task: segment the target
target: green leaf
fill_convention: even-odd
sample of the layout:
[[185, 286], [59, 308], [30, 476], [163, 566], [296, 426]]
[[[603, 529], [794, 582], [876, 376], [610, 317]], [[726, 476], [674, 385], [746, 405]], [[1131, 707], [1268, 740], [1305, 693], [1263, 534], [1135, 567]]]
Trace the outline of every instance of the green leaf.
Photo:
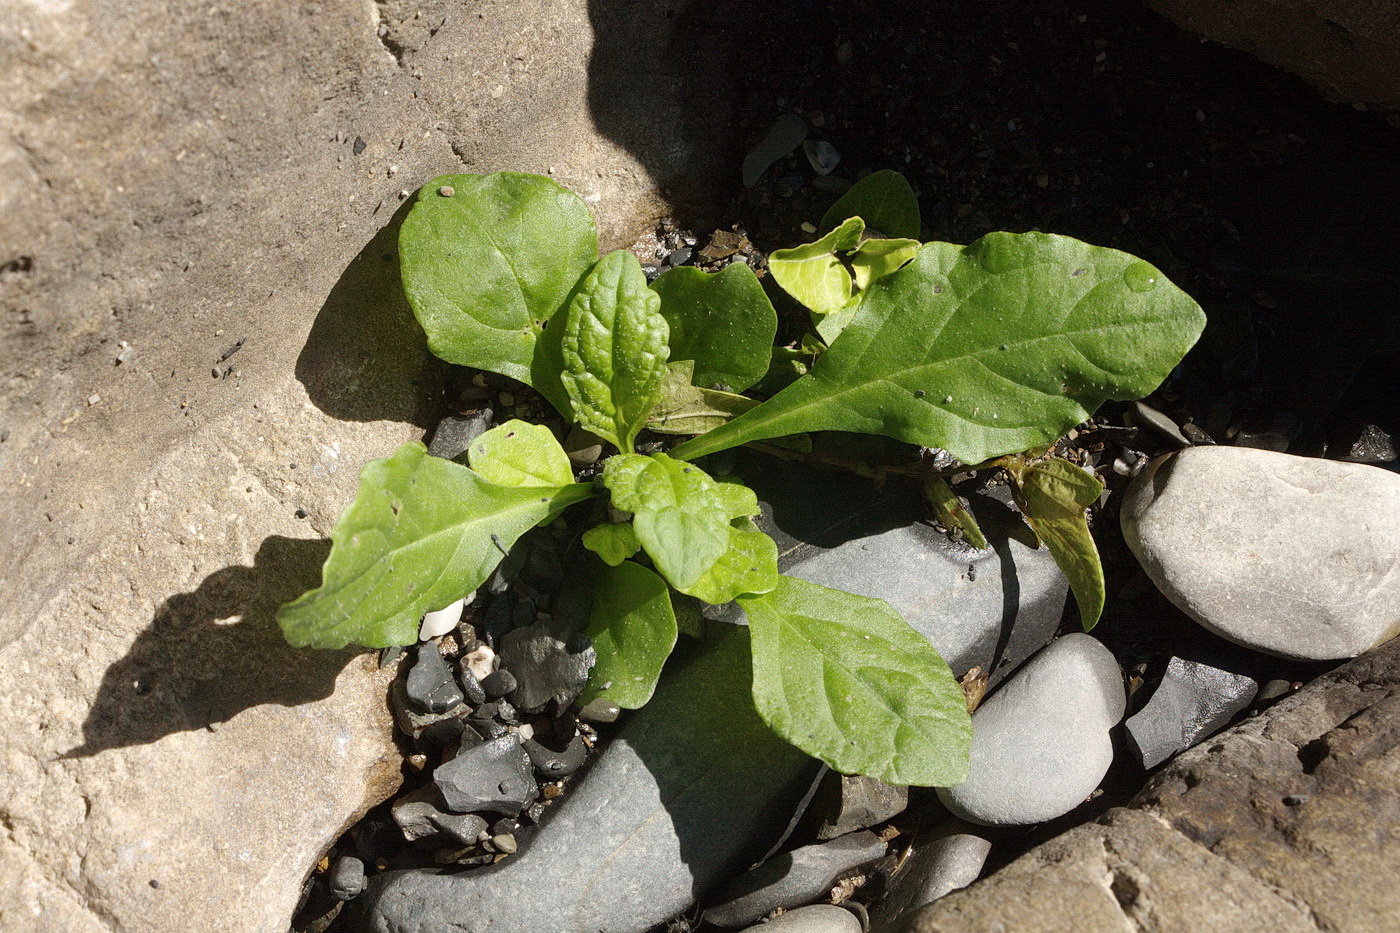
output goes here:
[[1138, 399], [1154, 390], [1194, 343], [1205, 322], [1200, 307], [1151, 266], [1127, 254], [1055, 235], [992, 233], [965, 248], [943, 243], [925, 244], [910, 265], [871, 284], [849, 326], [806, 375], [763, 404], [672, 452], [689, 460], [746, 442], [794, 433], [827, 430], [882, 434], [920, 446], [942, 447], [967, 464], [1045, 445], [1088, 417], [1106, 399]]
[[850, 261], [856, 287], [861, 290], [866, 290], [873, 281], [898, 270], [914, 258], [922, 245], [916, 239], [867, 239], [851, 254]]
[[769, 270], [779, 285], [801, 304], [816, 314], [823, 315], [837, 311], [848, 303], [852, 296], [853, 276], [836, 254], [852, 251], [857, 247], [865, 223], [858, 217], [852, 217], [818, 240], [795, 248], [774, 251], [769, 258]]
[[1091, 630], [1100, 618], [1105, 600], [1105, 582], [1100, 558], [1086, 519], [1086, 508], [1096, 502], [1105, 488], [1096, 477], [1070, 462], [1056, 458], [1033, 464], [1023, 471], [1011, 470], [1019, 488], [1018, 501], [1028, 521], [1068, 579], [1080, 611], [1081, 622], [1085, 631]]
[[288, 641], [296, 647], [339, 648], [352, 643], [374, 648], [415, 643], [423, 612], [444, 607], [482, 584], [520, 534], [557, 516], [566, 506], [592, 496], [591, 485], [508, 487], [488, 483], [467, 467], [428, 455], [421, 442], [401, 445], [391, 458], [372, 461], [362, 470], [358, 495], [331, 532], [332, 548], [324, 567], [322, 585], [281, 607], [276, 617]]
[[511, 420], [480, 435], [469, 447], [468, 454], [470, 468], [488, 482], [507, 487], [556, 487], [571, 484], [574, 479], [571, 466], [563, 447], [547, 427], [518, 420]]
[[920, 235], [920, 212], [917, 199], [909, 183], [900, 173], [890, 170], [880, 170], [855, 183], [823, 216], [819, 229], [823, 231], [831, 230], [848, 218], [860, 216], [869, 229], [877, 231], [885, 237], [918, 239]]
[[693, 382], [700, 387], [723, 387], [732, 392], [742, 392], [758, 381], [766, 373], [777, 325], [777, 315], [750, 266], [738, 261], [713, 274], [691, 267], [675, 267], [662, 274], [650, 287], [661, 297], [660, 312], [670, 326], [669, 348], [671, 360], [694, 360], [695, 366]]
[[575, 420], [587, 430], [614, 443], [623, 452], [631, 452], [636, 434], [660, 396], [661, 383], [666, 371], [668, 325], [659, 312], [660, 298], [649, 288], [636, 256], [620, 249], [602, 257], [581, 283], [566, 313], [562, 343], [564, 366], [563, 382], [574, 409]]
[[581, 706], [598, 697], [606, 697], [626, 709], [640, 708], [651, 698], [665, 661], [675, 646], [679, 632], [667, 584], [653, 572], [634, 562], [627, 561], [597, 573], [589, 621], [584, 631], [592, 640], [598, 658], [588, 683], [578, 701]]
[[450, 362], [500, 373], [534, 386], [567, 415], [569, 402], [558, 377], [560, 364], [540, 348], [537, 340], [545, 324], [565, 305], [577, 283], [598, 258], [597, 234], [588, 208], [579, 197], [549, 179], [535, 175], [505, 172], [489, 175], [446, 175], [423, 185], [400, 230], [399, 245], [403, 289], [435, 355]]
[[640, 543], [663, 576], [683, 593], [700, 579], [730, 548], [730, 521], [739, 516], [734, 509], [744, 503], [736, 489], [753, 492], [731, 484], [719, 484], [694, 465], [658, 453], [650, 458], [630, 453], [616, 456], [604, 463], [603, 484], [610, 490], [614, 507], [633, 513], [633, 528]]
[[926, 641], [883, 601], [830, 589], [784, 576], [775, 590], [764, 595], [738, 599], [748, 618], [752, 645], [754, 703], [760, 715], [781, 737], [840, 772], [865, 774], [896, 785], [947, 786], [959, 783], [967, 777], [972, 729], [963, 694], [946, 663]]
[[721, 605], [746, 594], [760, 594], [770, 592], [778, 585], [780, 577], [777, 562], [777, 545], [770, 536], [763, 532], [748, 518], [734, 520], [731, 526], [729, 548], [698, 580], [683, 592], [714, 605]]
[[662, 383], [661, 398], [648, 417], [646, 425], [648, 430], [665, 434], [700, 434], [712, 429], [755, 406], [758, 402], [745, 396], [716, 390], [702, 389], [691, 384], [693, 361], [668, 363], [668, 371]]
[[641, 545], [630, 522], [600, 524], [589, 529], [582, 535], [582, 543], [585, 548], [596, 554], [609, 566], [617, 566], [630, 557], [637, 553]]
[[958, 530], [966, 542], [977, 549], [986, 549], [988, 544], [974, 517], [944, 479], [938, 476], [930, 476], [925, 480], [924, 489], [926, 496], [934, 507], [939, 520], [946, 528]]

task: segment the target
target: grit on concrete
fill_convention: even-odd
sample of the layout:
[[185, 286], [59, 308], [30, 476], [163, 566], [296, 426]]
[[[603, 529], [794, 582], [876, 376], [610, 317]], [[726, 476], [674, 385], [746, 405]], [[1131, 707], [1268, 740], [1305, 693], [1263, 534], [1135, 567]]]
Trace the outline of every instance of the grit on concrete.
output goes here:
[[1276, 706], [1184, 754], [1156, 774], [1130, 807], [1111, 810], [1097, 823], [1079, 827], [1035, 849], [992, 876], [929, 905], [907, 926], [910, 933], [991, 929], [1048, 931], [1195, 930], [1362, 931], [1393, 929], [1400, 914], [1400, 891], [1390, 882], [1400, 870], [1400, 643], [1398, 639], [1326, 674]]
[[[5, 518], [0, 527], [0, 578], [6, 582], [1, 630], [0, 930], [285, 930], [305, 874], [342, 828], [399, 783], [383, 678], [363, 656], [289, 650], [271, 620], [277, 604], [316, 582], [328, 531], [352, 495], [360, 465], [413, 437], [439, 413], [439, 372], [399, 293], [394, 242], [402, 194], [445, 171], [547, 171], [582, 194], [598, 214], [605, 244], [628, 242], [669, 208], [660, 187], [683, 170], [693, 181], [730, 156], [718, 127], [682, 115], [678, 99], [697, 81], [728, 95], [719, 32], [676, 34], [692, 54], [669, 48], [653, 2], [380, 2], [100, 3], [93, 0], [8, 0], [0, 5], [0, 372], [0, 465], [5, 477]], [[607, 54], [627, 50], [625, 73]]]

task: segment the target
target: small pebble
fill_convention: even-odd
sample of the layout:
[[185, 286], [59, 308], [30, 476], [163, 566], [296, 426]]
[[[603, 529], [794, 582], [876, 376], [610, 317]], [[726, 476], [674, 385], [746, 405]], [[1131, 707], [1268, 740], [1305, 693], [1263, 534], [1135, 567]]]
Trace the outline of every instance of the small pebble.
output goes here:
[[362, 860], [349, 854], [337, 856], [331, 866], [328, 883], [331, 895], [338, 900], [343, 901], [351, 900], [362, 892], [366, 884], [365, 867]]
[[452, 186], [446, 185], [438, 187], [438, 194], [442, 197], [451, 197], [455, 195], [455, 190]]
[[456, 628], [460, 621], [464, 607], [474, 593], [466, 597], [455, 601], [442, 609], [425, 613], [420, 627], [419, 640], [425, 642], [446, 634]]
[[600, 697], [589, 702], [579, 712], [579, 717], [585, 721], [603, 724], [615, 722], [621, 714], [621, 708], [613, 701]]
[[491, 842], [497, 851], [507, 854], [514, 854], [518, 849], [517, 842], [513, 835], [507, 834], [498, 834], [491, 837]]
[[458, 681], [467, 702], [473, 706], [478, 707], [487, 701], [487, 696], [480, 683], [469, 667], [462, 667], [458, 673]]
[[1283, 797], [1283, 803], [1287, 806], [1293, 807], [1302, 805], [1310, 799], [1310, 795], [1306, 794], [1294, 794]]
[[444, 713], [462, 704], [463, 697], [448, 666], [435, 645], [426, 642], [418, 651], [418, 656], [408, 675], [405, 685], [409, 707], [420, 713]]
[[508, 670], [502, 668], [493, 672], [480, 681], [480, 685], [487, 699], [494, 700], [507, 696], [516, 690], [518, 685], [515, 676]]

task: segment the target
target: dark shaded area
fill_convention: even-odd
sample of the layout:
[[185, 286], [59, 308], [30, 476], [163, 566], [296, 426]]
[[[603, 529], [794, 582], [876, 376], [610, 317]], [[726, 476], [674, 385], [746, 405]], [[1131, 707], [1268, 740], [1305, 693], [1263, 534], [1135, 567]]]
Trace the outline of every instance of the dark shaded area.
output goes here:
[[406, 200], [385, 225], [345, 269], [320, 310], [295, 365], [295, 374], [316, 406], [331, 417], [348, 421], [395, 420], [430, 429], [441, 415], [442, 384], [448, 367], [429, 352], [424, 332], [415, 319], [403, 293], [397, 251], [398, 231], [413, 202]]
[[292, 648], [285, 640], [273, 617], [279, 606], [319, 583], [322, 564], [329, 552], [331, 542], [268, 536], [259, 547], [252, 567], [227, 567], [207, 576], [196, 590], [170, 597], [159, 609], [150, 627], [139, 635], [126, 656], [108, 667], [83, 727], [84, 743], [64, 753], [63, 758], [86, 757], [110, 749], [151, 743], [173, 733], [204, 728], [214, 729], [246, 709], [265, 704], [293, 706], [330, 697], [337, 677], [359, 650], [325, 651]]

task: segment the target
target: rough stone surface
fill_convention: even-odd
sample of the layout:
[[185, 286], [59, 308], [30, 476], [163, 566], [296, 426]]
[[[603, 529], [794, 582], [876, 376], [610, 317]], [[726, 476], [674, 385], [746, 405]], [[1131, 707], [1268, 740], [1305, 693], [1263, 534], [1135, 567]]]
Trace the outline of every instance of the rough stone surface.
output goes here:
[[1131, 748], [1144, 768], [1152, 769], [1171, 756], [1220, 730], [1251, 703], [1258, 691], [1258, 685], [1253, 679], [1199, 662], [1172, 657], [1160, 683], [1145, 706], [1125, 722], [1125, 731]]
[[659, 191], [692, 198], [728, 163], [730, 68], [723, 30], [743, 28], [743, 11], [673, 26], [653, 0], [611, 3], [436, 0], [338, 4], [285, 0], [209, 5], [23, 0], [0, 5], [0, 341], [0, 467], [6, 478], [0, 577], [10, 582], [0, 623], [0, 729], [6, 737], [0, 771], [1, 929], [273, 930], [285, 928], [306, 873], [344, 825], [398, 782], [380, 675], [352, 655], [290, 651], [270, 621], [275, 606], [316, 582], [325, 534], [351, 497], [362, 464], [423, 433], [436, 415], [438, 373], [399, 293], [394, 255], [401, 193], [445, 171], [546, 170], [590, 199], [607, 245], [623, 244], [671, 208]]
[[1298, 75], [1335, 100], [1393, 111], [1400, 110], [1400, 17], [1392, 5], [1365, 0], [1236, 0], [1227, 4], [1205, 0], [1150, 0], [1150, 5], [1179, 24], [1219, 43], [1241, 49], [1276, 67]]
[[822, 843], [805, 846], [776, 856], [737, 878], [717, 895], [717, 903], [704, 911], [703, 920], [724, 928], [738, 928], [752, 923], [776, 909], [793, 907], [812, 902], [823, 895], [835, 882], [883, 856], [887, 848], [887, 843], [872, 832], [862, 831]]
[[1146, 929], [1374, 930], [1391, 928], [1400, 912], [1400, 888], [1377, 882], [1400, 874], [1400, 642], [1391, 642], [1318, 679], [1259, 715], [1182, 754], [1162, 769], [1128, 809], [1114, 809], [1098, 824], [1079, 827], [1036, 849], [995, 874], [920, 911], [910, 933], [994, 928], [1063, 931]]
[[524, 808], [538, 793], [530, 761], [517, 735], [512, 734], [461, 749], [454, 758], [438, 767], [433, 774], [433, 780], [450, 810], [457, 813], [485, 811], [514, 815]]
[[1021, 668], [974, 712], [969, 778], [962, 785], [938, 789], [938, 796], [954, 815], [979, 824], [1014, 825], [1051, 820], [1072, 810], [1095, 789], [1113, 760], [1109, 731], [1122, 717], [1126, 701], [1119, 665], [1107, 648], [1089, 635], [1074, 632], [1056, 640]]
[[817, 840], [828, 840], [856, 831], [873, 827], [903, 812], [908, 804], [909, 790], [907, 786], [891, 785], [877, 779], [861, 775], [845, 775], [829, 770], [823, 776], [803, 820], [813, 828], [813, 834]]
[[[916, 492], [892, 484], [883, 489], [846, 473], [773, 469], [773, 461], [752, 457], [739, 460], [736, 471], [757, 491], [763, 510], [758, 524], [778, 542], [781, 572], [818, 584], [884, 599], [934, 645], [958, 677], [975, 665], [988, 672], [993, 685], [1051, 640], [1059, 625], [1068, 585], [1047, 550], [1028, 547], [1029, 535], [1021, 517], [1009, 507], [1007, 491], [973, 497], [970, 505], [991, 547], [981, 551], [957, 542], [917, 518], [930, 512]], [[733, 607], [706, 611], [714, 617], [738, 621], [743, 614]]]
[[770, 921], [754, 925], [746, 929], [745, 933], [861, 933], [862, 928], [860, 920], [851, 912], [841, 907], [823, 904], [814, 904], [783, 913]]
[[490, 697], [491, 690], [485, 685], [497, 677], [496, 683], [503, 687], [510, 681], [519, 681], [510, 691], [513, 705], [527, 712], [539, 711], [552, 701], [558, 711], [566, 708], [583, 689], [596, 659], [596, 652], [587, 638], [574, 631], [569, 624], [538, 622], [508, 633], [503, 637], [500, 649], [501, 663], [515, 673], [497, 670], [483, 680], [483, 688]]
[[460, 928], [470, 920], [472, 933], [516, 933], [531, 930], [589, 933], [645, 929], [669, 919], [761, 855], [785, 827], [793, 805], [812, 782], [815, 763], [769, 732], [754, 712], [749, 692], [750, 670], [746, 632], [722, 626], [709, 634], [706, 651], [685, 653], [647, 705], [632, 715], [600, 758], [572, 788], [536, 838], [495, 869], [451, 876], [422, 871], [393, 871], [372, 878], [369, 889], [355, 901], [354, 930], [399, 933]]
[[901, 929], [910, 912], [971, 884], [979, 877], [993, 845], [990, 841], [969, 831], [972, 827], [954, 820], [951, 826], [943, 825], [915, 839], [911, 853], [894, 876], [886, 893], [873, 907], [871, 925], [872, 933], [895, 933]]
[[1124, 537], [1153, 582], [1176, 605], [1209, 630], [1246, 647], [1293, 659], [1321, 660], [1351, 657], [1394, 636], [1400, 628], [1400, 522], [1400, 475], [1371, 466], [1295, 456], [1250, 448], [1196, 447], [1153, 462], [1129, 487], [1120, 510]]

